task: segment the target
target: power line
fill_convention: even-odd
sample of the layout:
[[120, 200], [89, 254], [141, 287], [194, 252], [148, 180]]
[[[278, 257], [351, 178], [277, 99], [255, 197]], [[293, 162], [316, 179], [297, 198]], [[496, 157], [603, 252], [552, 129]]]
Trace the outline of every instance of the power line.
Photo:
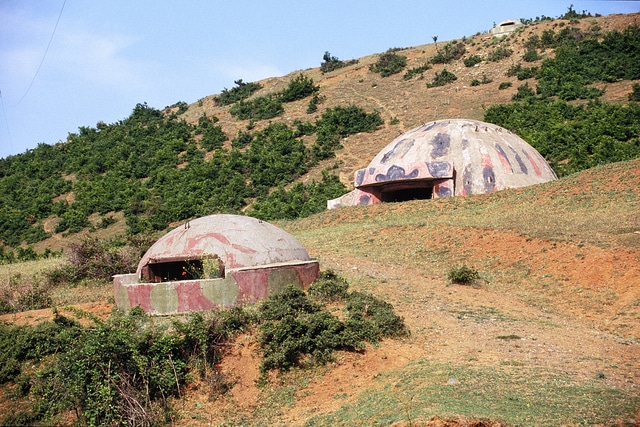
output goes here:
[[28, 87], [23, 95], [18, 102], [9, 106], [14, 107], [18, 105], [22, 102], [29, 92], [36, 79], [43, 64], [52, 42], [59, 23], [67, 0], [64, 0], [61, 8], [54, 28], [46, 48], [39, 65]]
[[5, 121], [7, 132], [9, 144], [11, 151], [12, 152], [13, 152], [13, 148], [11, 135], [10, 132], [9, 125], [6, 113], [6, 109], [4, 103], [4, 99], [3, 99], [1, 91], [0, 92], [0, 103], [2, 107], [4, 119]]

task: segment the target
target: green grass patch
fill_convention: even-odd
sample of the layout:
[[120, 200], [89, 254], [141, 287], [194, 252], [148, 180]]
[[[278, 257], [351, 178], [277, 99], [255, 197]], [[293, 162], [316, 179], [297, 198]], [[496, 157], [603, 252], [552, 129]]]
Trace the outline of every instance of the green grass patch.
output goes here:
[[469, 368], [448, 363], [435, 363], [423, 359], [414, 362], [399, 370], [380, 376], [378, 386], [360, 394], [357, 400], [332, 413], [318, 415], [307, 422], [305, 426], [347, 426], [356, 425], [385, 426], [398, 421], [414, 422], [434, 416], [446, 417], [459, 416], [497, 420], [520, 426], [617, 424], [618, 420], [633, 425], [640, 398], [627, 392], [607, 387], [596, 381], [582, 382], [565, 373], [559, 373], [546, 370], [508, 366]]

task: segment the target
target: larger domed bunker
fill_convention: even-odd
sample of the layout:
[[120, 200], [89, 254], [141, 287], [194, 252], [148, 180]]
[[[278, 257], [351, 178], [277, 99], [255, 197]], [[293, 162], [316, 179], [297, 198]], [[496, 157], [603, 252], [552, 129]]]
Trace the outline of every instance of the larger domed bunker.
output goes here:
[[407, 132], [392, 141], [374, 158], [366, 168], [356, 171], [354, 179], [354, 190], [339, 198], [328, 201], [328, 208], [355, 205], [365, 205], [378, 203], [487, 193], [510, 188], [524, 187], [557, 179], [556, 175], [542, 156], [526, 142], [512, 132], [495, 125], [477, 121], [457, 119], [437, 121], [425, 124]]
[[269, 223], [250, 217], [235, 215], [212, 215], [190, 221], [172, 230], [153, 244], [141, 259], [135, 274], [114, 275], [114, 289], [116, 305], [126, 311], [137, 305], [151, 314], [172, 314], [234, 306], [259, 301], [281, 288], [290, 284], [305, 288], [317, 278], [319, 271], [318, 262], [311, 260], [302, 245], [291, 235]]

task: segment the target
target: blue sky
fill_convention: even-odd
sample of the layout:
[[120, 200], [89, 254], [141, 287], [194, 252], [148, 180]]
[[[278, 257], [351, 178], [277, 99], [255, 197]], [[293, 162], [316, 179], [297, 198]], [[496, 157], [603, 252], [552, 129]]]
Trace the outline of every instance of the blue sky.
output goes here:
[[0, 0], [0, 158], [24, 152], [42, 143], [52, 144], [64, 140], [81, 126], [95, 126], [98, 121], [113, 123], [128, 117], [136, 104], [144, 102], [157, 109], [182, 101], [189, 103], [234, 86], [234, 80], [254, 81], [319, 66], [325, 51], [345, 60], [382, 52], [392, 47], [406, 47], [432, 43], [434, 35], [441, 42], [486, 31], [502, 20], [543, 16], [556, 17], [566, 12], [570, 4], [578, 12], [587, 11], [593, 14], [630, 13], [640, 11], [640, 1], [492, 1], [466, 0], [433, 2], [425, 0], [332, 0], [318, 1], [292, 0], [218, 1], [110, 0], [106, 1], [52, 0]]

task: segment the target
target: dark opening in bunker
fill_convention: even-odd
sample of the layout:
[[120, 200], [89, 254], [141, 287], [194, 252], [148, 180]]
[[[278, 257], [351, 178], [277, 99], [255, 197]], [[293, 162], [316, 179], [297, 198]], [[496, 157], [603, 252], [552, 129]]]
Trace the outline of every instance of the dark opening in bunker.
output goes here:
[[151, 260], [147, 265], [142, 268], [142, 279], [155, 283], [171, 281], [225, 278], [225, 272], [224, 263], [216, 256], [211, 257], [204, 257], [200, 259]]
[[433, 182], [422, 182], [408, 187], [406, 186], [399, 187], [395, 186], [381, 189], [381, 202], [401, 202], [413, 200], [421, 200], [433, 198]]

